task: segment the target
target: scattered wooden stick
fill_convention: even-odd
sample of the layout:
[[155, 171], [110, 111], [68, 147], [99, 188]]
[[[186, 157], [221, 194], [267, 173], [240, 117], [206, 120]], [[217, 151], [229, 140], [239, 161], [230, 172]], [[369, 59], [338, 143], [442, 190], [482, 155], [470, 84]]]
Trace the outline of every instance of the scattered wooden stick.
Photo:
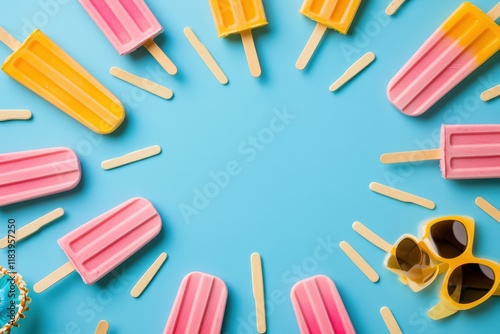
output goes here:
[[152, 157], [161, 153], [161, 148], [158, 144], [150, 147], [135, 151], [127, 154], [123, 156], [104, 161], [101, 163], [101, 167], [106, 170], [108, 170], [120, 167], [129, 164], [142, 160]]
[[155, 276], [167, 258], [168, 257], [167, 253], [163, 252], [159, 256], [146, 272], [143, 275], [136, 284], [131, 291], [131, 296], [135, 298], [139, 297], [147, 287]]
[[[49, 224], [64, 215], [64, 211], [62, 208], [58, 208], [22, 227], [16, 231], [15, 238], [16, 243], [25, 238], [33, 234], [43, 227]], [[5, 248], [9, 246], [8, 239], [8, 235], [0, 240], [0, 248]]]
[[173, 97], [173, 91], [170, 89], [148, 79], [137, 76], [124, 70], [117, 67], [112, 67], [110, 70], [110, 74], [122, 80], [139, 88], [149, 92], [153, 94], [168, 100]]
[[481, 100], [486, 102], [491, 100], [499, 96], [500, 96], [500, 85], [498, 85], [485, 91], [481, 94]]
[[342, 250], [351, 260], [366, 276], [371, 282], [375, 283], [379, 281], [379, 276], [376, 272], [366, 261], [352, 246], [345, 241], [340, 242], [340, 247]]
[[368, 52], [347, 69], [345, 73], [336, 81], [330, 86], [329, 90], [333, 92], [337, 90], [345, 84], [352, 79], [362, 71], [376, 59], [374, 52]]
[[380, 313], [390, 333], [391, 334], [402, 334], [402, 332], [394, 316], [391, 311], [388, 307], [385, 306], [380, 309]]
[[251, 263], [252, 281], [253, 293], [255, 301], [256, 309], [256, 320], [257, 332], [262, 334], [266, 332], [266, 314], [265, 305], [264, 284], [263, 279], [262, 266], [260, 254], [256, 253], [251, 253]]
[[373, 191], [380, 194], [403, 202], [412, 203], [426, 208], [431, 210], [435, 208], [435, 203], [432, 201], [400, 190], [393, 188], [375, 182], [371, 182], [369, 188]]
[[195, 50], [202, 59], [213, 74], [215, 76], [219, 83], [223, 84], [223, 85], [228, 83], [228, 79], [227, 77], [210, 52], [206, 47], [199, 39], [190, 27], [187, 27], [183, 30], [186, 37]]
[[381, 249], [387, 253], [391, 252], [392, 246], [392, 245], [373, 232], [361, 223], [357, 221], [353, 223], [352, 227], [354, 231], [355, 231], [363, 237], [374, 245]]
[[392, 16], [402, 5], [406, 0], [392, 0], [392, 1], [388, 6], [386, 9], [385, 13], [390, 16]]
[[32, 115], [31, 111], [27, 110], [0, 110], [0, 122], [4, 121], [17, 120], [27, 120], [31, 119]]
[[107, 321], [103, 320], [101, 320], [98, 324], [97, 328], [96, 329], [95, 334], [107, 334], [109, 329], [109, 325]]
[[498, 222], [500, 223], [500, 210], [499, 210], [494, 206], [488, 202], [488, 201], [481, 197], [477, 197], [475, 201], [476, 205], [489, 215]]

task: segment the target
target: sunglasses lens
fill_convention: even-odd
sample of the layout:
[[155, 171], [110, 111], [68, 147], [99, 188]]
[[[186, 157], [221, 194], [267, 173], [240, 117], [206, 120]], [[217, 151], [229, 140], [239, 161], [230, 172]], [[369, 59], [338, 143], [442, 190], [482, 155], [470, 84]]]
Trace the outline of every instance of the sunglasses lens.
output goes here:
[[448, 295], [456, 302], [462, 304], [466, 304], [474, 302], [482, 298], [492, 290], [495, 282], [495, 275], [492, 269], [485, 265], [472, 263], [463, 265], [455, 269], [450, 276], [448, 283]]
[[466, 228], [461, 222], [453, 220], [446, 220], [432, 225], [430, 231], [430, 239], [437, 253], [440, 256], [447, 259], [454, 258], [462, 254], [466, 250], [468, 236]]
[[399, 265], [401, 269], [405, 271], [409, 271], [413, 267], [421, 262], [421, 251], [418, 246], [413, 240], [409, 238], [404, 238], [398, 245], [396, 251], [396, 257]]

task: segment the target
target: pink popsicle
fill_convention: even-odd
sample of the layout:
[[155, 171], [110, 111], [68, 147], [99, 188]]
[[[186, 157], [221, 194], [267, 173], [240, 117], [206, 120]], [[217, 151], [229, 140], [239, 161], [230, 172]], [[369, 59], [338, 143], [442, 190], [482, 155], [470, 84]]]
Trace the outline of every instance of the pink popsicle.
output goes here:
[[74, 188], [79, 183], [81, 176], [80, 164], [77, 155], [71, 150], [67, 148], [52, 148], [12, 153], [0, 154], [0, 206], [11, 204], [67, 191]]
[[136, 50], [141, 46], [145, 46], [169, 74], [174, 74], [178, 71], [176, 67], [154, 42], [153, 39], [164, 31], [160, 23], [143, 0], [78, 0], [83, 7], [113, 45], [120, 55], [126, 55]]
[[188, 333], [205, 334], [220, 334], [222, 326], [228, 292], [224, 281], [217, 277], [207, 274], [199, 272], [194, 272], [189, 274], [183, 279], [166, 325], [163, 334], [184, 334]]
[[160, 232], [162, 225], [161, 218], [152, 204], [144, 198], [133, 198], [84, 224], [58, 240], [61, 247], [70, 261], [34, 286], [35, 292], [41, 292], [76, 269], [86, 284], [93, 284], [121, 264], [149, 242]]
[[484, 125], [443, 125], [441, 129], [441, 141], [439, 149], [392, 153], [382, 155], [381, 160], [384, 163], [393, 163], [417, 161], [432, 160], [440, 160], [440, 167], [444, 178], [449, 179], [467, 179], [500, 178], [500, 124], [486, 124]]
[[466, 1], [439, 27], [390, 82], [387, 89], [387, 94], [390, 101], [403, 113], [410, 116], [417, 116], [423, 114], [439, 100], [500, 49], [500, 28], [494, 21], [500, 14], [500, 3], [487, 14]]
[[355, 331], [338, 291], [334, 283], [329, 277], [322, 275], [318, 275], [303, 280], [294, 285], [291, 291], [291, 299], [301, 334], [354, 334]]

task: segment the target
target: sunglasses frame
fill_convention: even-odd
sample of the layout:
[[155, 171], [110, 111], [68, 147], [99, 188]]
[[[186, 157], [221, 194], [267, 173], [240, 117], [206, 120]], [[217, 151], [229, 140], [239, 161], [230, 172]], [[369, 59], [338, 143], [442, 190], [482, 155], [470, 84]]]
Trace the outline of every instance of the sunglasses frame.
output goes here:
[[[472, 252], [475, 229], [474, 219], [466, 216], [447, 216], [434, 219], [430, 221], [423, 226], [423, 235], [422, 240], [425, 247], [434, 260], [447, 265], [446, 273], [443, 282], [440, 292], [440, 302], [428, 311], [428, 316], [435, 320], [441, 319], [462, 310], [468, 310], [484, 302], [492, 296], [500, 294], [500, 263], [487, 259], [475, 257]], [[474, 264], [485, 265], [493, 271], [494, 275], [494, 281], [491, 290], [482, 297], [473, 302], [465, 304], [456, 302], [448, 293], [447, 287], [450, 277], [455, 270], [464, 264]], [[437, 224], [445, 221], [458, 221], [463, 225], [467, 233], [467, 243], [463, 253], [453, 258], [445, 258], [439, 255], [431, 240], [431, 228]]]
[[[436, 278], [440, 274], [446, 271], [447, 267], [435, 260], [432, 254], [424, 243], [415, 236], [408, 234], [404, 234], [393, 244], [384, 261], [384, 267], [399, 276], [399, 280], [410, 288], [414, 292], [419, 292], [431, 284]], [[431, 277], [424, 283], [417, 282], [409, 277], [408, 272], [400, 268], [399, 269], [392, 265], [394, 263], [399, 263], [397, 255], [397, 250], [401, 243], [407, 239], [412, 240], [419, 248], [421, 252], [425, 252], [429, 257], [430, 263], [429, 270], [434, 272]]]

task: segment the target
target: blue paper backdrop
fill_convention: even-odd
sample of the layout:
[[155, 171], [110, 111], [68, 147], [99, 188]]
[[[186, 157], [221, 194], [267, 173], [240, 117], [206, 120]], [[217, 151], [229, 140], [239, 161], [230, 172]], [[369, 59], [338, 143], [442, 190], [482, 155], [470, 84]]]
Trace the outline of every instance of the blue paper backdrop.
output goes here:
[[[481, 195], [500, 208], [499, 180], [457, 181], [442, 179], [437, 162], [388, 166], [378, 162], [382, 152], [438, 147], [438, 132], [442, 123], [500, 123], [500, 99], [487, 104], [479, 101], [479, 92], [499, 83], [500, 67], [498, 54], [422, 117], [409, 118], [396, 111], [385, 98], [386, 83], [461, 1], [409, 0], [392, 19], [382, 12], [390, 0], [364, 1], [348, 36], [329, 31], [306, 71], [295, 70], [295, 62], [316, 24], [298, 13], [302, 0], [264, 0], [269, 26], [253, 31], [264, 74], [258, 80], [250, 76], [239, 36], [218, 39], [207, 0], [147, 1], [166, 30], [156, 41], [180, 68], [177, 77], [168, 76], [144, 49], [121, 58], [76, 1], [56, 0], [4, 1], [0, 15], [0, 24], [22, 41], [33, 28], [39, 27], [120, 98], [127, 108], [127, 121], [114, 135], [97, 136], [2, 73], [0, 77], [0, 108], [25, 108], [34, 111], [32, 121], [0, 123], [0, 153], [66, 145], [79, 153], [84, 174], [81, 184], [73, 191], [0, 209], [1, 234], [7, 234], [7, 219], [14, 218], [19, 227], [60, 206], [68, 212], [63, 218], [17, 246], [17, 268], [31, 285], [67, 261], [56, 240], [92, 218], [130, 198], [143, 195], [154, 203], [163, 218], [163, 231], [159, 237], [97, 285], [85, 286], [76, 272], [40, 296], [33, 293], [32, 308], [13, 334], [93, 333], [99, 319], [109, 320], [112, 333], [162, 333], [182, 277], [194, 270], [221, 276], [230, 290], [222, 333], [255, 333], [249, 257], [255, 250], [262, 254], [265, 277], [269, 333], [299, 333], [288, 293], [298, 279], [322, 273], [335, 280], [358, 333], [384, 333], [386, 329], [378, 310], [385, 305], [392, 309], [404, 333], [454, 333], [497, 333], [500, 301], [493, 298], [475, 309], [438, 322], [430, 321], [424, 312], [436, 302], [441, 280], [419, 295], [411, 292], [383, 267], [383, 253], [357, 235], [350, 227], [358, 219], [391, 243], [404, 233], [417, 234], [421, 222], [438, 215], [461, 214], [476, 218], [475, 254], [499, 260], [500, 225], [474, 205], [474, 199]], [[170, 102], [148, 94], [108, 75], [110, 66], [118, 66], [171, 87], [176, 95]], [[190, 25], [220, 63], [231, 81], [226, 87], [218, 84], [182, 34], [185, 27]], [[389, 184], [436, 201], [435, 211], [389, 199], [371, 192], [367, 186], [373, 181]], [[100, 161], [154, 144], [162, 145], [163, 153], [158, 157], [112, 171], [101, 170]], [[372, 50], [377, 56], [375, 63], [338, 93], [330, 93], [327, 87], [361, 55]], [[161, 251], [168, 251], [169, 259], [144, 294], [136, 301], [128, 292]], [[337, 246], [343, 239], [351, 243], [381, 275], [380, 281], [373, 285], [348, 259]], [[475, 4], [487, 11], [496, 0], [473, 0]], [[0, 57], [8, 57], [9, 49], [0, 47]], [[2, 250], [0, 264], [6, 264], [7, 253]]]

